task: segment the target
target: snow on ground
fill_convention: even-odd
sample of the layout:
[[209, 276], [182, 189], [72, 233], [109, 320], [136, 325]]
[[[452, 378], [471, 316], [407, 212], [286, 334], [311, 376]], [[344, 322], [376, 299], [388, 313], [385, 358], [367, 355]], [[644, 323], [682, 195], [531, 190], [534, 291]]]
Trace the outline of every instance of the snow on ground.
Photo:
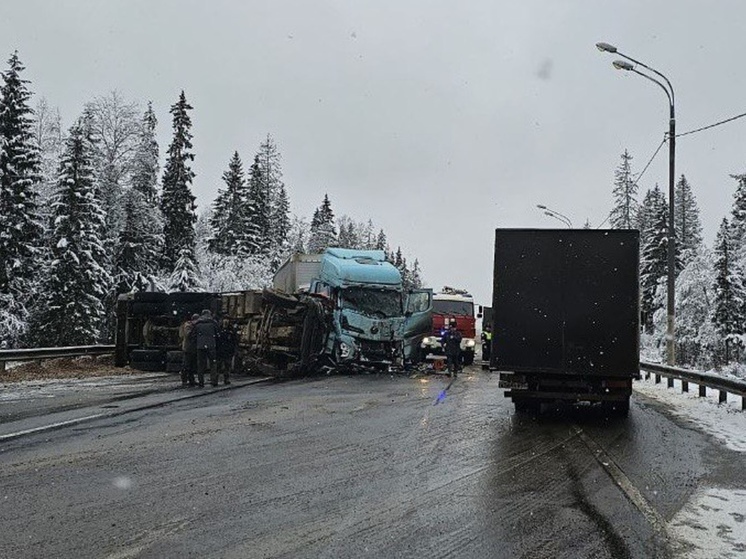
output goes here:
[[741, 397], [728, 393], [728, 401], [724, 404], [718, 404], [718, 391], [709, 389], [705, 398], [698, 397], [698, 385], [689, 383], [689, 393], [681, 393], [681, 381], [675, 380], [673, 388], [667, 388], [667, 381], [665, 377], [661, 379], [661, 384], [655, 384], [652, 373], [650, 379], [634, 382], [634, 390], [644, 395], [668, 404], [671, 412], [676, 416], [689, 421], [695, 426], [713, 436], [731, 449], [740, 452], [746, 452], [746, 411], [741, 411]]
[[668, 526], [669, 535], [673, 541], [677, 542], [678, 551], [675, 556], [685, 559], [724, 559], [746, 557], [746, 490], [735, 490], [723, 488], [709, 488], [700, 491], [673, 517]]
[[52, 398], [71, 393], [86, 391], [99, 390], [105, 388], [109, 392], [127, 392], [135, 390], [142, 390], [164, 378], [170, 379], [175, 377], [164, 373], [142, 373], [135, 377], [121, 376], [99, 377], [87, 379], [55, 379], [12, 382], [0, 384], [0, 402], [8, 402], [44, 398]]

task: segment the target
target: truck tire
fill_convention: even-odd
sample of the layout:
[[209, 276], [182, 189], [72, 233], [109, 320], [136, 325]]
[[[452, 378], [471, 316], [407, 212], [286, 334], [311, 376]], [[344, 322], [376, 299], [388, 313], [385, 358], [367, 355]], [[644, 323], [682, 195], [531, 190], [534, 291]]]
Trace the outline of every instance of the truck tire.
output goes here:
[[166, 362], [165, 367], [166, 372], [171, 373], [181, 373], [181, 372], [183, 368], [183, 364], [180, 362]]
[[537, 400], [529, 398], [513, 398], [516, 413], [523, 414], [538, 414], [540, 410], [541, 403]]
[[166, 351], [166, 363], [175, 363], [182, 364], [184, 360], [184, 355], [183, 351], [179, 350], [173, 351]]
[[264, 289], [262, 294], [264, 301], [281, 308], [293, 308], [297, 306], [299, 302], [295, 296], [287, 294], [271, 289]]
[[143, 363], [145, 362], [164, 363], [164, 355], [161, 350], [141, 349], [133, 349], [130, 354], [130, 363], [134, 362]]
[[148, 361], [131, 361], [129, 366], [133, 369], [142, 371], [155, 372], [159, 372], [164, 370], [164, 364], [160, 362]]

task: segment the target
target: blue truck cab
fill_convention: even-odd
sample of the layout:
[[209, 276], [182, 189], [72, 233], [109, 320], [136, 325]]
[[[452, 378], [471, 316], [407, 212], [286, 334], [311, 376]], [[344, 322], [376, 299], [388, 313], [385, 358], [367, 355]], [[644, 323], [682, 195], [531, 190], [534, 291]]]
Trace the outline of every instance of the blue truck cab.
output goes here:
[[401, 365], [416, 358], [416, 351], [420, 338], [428, 333], [430, 326], [432, 303], [432, 292], [426, 289], [405, 290], [399, 269], [385, 259], [384, 251], [329, 248], [321, 256], [317, 276], [310, 282], [309, 293], [329, 298], [332, 304], [332, 324], [325, 342], [324, 352], [341, 368]]

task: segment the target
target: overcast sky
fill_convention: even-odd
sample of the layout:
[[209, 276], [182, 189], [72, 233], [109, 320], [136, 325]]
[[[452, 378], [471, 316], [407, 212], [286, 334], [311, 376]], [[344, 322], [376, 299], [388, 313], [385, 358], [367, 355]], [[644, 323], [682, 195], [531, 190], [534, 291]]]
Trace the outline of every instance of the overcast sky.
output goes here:
[[[642, 77], [612, 68], [613, 55], [600, 53], [593, 44], [603, 40], [666, 74], [676, 90], [677, 131], [687, 131], [746, 111], [746, 72], [738, 61], [746, 46], [746, 4], [741, 0], [649, 2], [641, 1], [473, 0], [469, 1], [161, 0], [25, 0], [0, 4], [0, 55], [6, 59], [17, 48], [35, 95], [60, 108], [66, 128], [79, 114], [85, 102], [116, 89], [126, 100], [155, 103], [163, 155], [172, 134], [168, 109], [183, 88], [193, 108], [195, 190], [200, 206], [210, 205], [234, 149], [247, 164], [268, 132], [275, 138], [283, 157], [283, 170], [294, 213], [309, 216], [327, 192], [336, 214], [375, 222], [409, 258], [419, 257], [428, 286], [454, 285], [472, 290], [480, 304], [490, 302], [494, 227], [563, 227], [534, 207], [541, 203], [566, 215], [577, 226], [602, 224], [610, 209], [613, 172], [625, 148], [633, 155], [633, 170], [641, 171], [668, 130], [668, 104], [662, 91]], [[729, 213], [736, 182], [728, 175], [746, 172], [746, 118], [677, 141], [677, 175], [686, 174], [700, 205], [707, 244], [711, 244], [721, 219]], [[640, 182], [641, 195], [657, 182], [668, 189], [668, 152], [664, 147]]]

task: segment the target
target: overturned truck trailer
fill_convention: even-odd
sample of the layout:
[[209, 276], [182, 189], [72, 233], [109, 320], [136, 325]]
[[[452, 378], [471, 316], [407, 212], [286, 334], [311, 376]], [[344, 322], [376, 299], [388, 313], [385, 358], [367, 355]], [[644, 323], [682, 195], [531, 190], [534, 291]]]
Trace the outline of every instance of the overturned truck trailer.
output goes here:
[[[296, 254], [283, 264], [275, 275], [272, 289], [243, 291], [227, 293], [153, 294], [138, 293], [120, 296], [118, 311], [117, 361], [120, 366], [129, 362], [138, 369], [143, 362], [161, 363], [161, 369], [155, 365], [143, 367], [150, 370], [175, 369], [180, 360], [178, 328], [190, 311], [199, 312], [198, 308], [209, 308], [217, 318], [228, 318], [231, 325], [239, 331], [238, 363], [249, 371], [286, 376], [310, 374], [317, 372], [378, 371], [404, 367], [416, 359], [418, 346], [431, 327], [432, 293], [428, 290], [405, 290], [398, 270], [386, 260], [382, 251], [362, 251], [333, 248], [322, 254]], [[194, 298], [188, 309], [183, 305], [176, 309], [170, 298]], [[163, 302], [143, 306], [142, 298], [163, 298]], [[147, 309], [157, 314], [143, 315]]]

